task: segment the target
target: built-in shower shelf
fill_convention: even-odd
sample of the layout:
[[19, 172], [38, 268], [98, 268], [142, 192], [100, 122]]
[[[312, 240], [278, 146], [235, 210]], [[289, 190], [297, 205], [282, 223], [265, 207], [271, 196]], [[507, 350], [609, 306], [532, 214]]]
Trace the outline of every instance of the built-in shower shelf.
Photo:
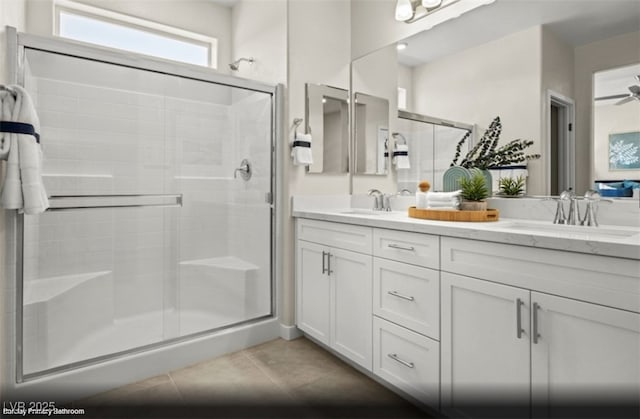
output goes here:
[[90, 280], [110, 275], [111, 271], [94, 272], [46, 278], [28, 281], [24, 285], [24, 305], [41, 302], [45, 302], [53, 298], [65, 293], [74, 288]]
[[251, 270], [258, 269], [258, 266], [239, 258], [232, 256], [224, 256], [222, 257], [218, 257], [194, 260], [186, 261], [181, 262], [182, 265], [196, 265], [216, 267], [223, 269], [242, 270]]
[[29, 373], [61, 365], [60, 359], [73, 350], [75, 343], [82, 337], [112, 324], [114, 317], [114, 297], [113, 276], [111, 271], [99, 271], [86, 273], [53, 277], [26, 281], [24, 287], [23, 335], [24, 345], [23, 353], [24, 359], [24, 373]]

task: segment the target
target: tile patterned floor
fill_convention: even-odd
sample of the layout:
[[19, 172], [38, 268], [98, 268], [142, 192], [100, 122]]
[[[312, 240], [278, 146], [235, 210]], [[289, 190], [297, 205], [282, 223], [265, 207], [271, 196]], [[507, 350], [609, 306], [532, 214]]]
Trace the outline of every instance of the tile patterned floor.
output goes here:
[[85, 409], [85, 417], [114, 418], [163, 417], [178, 418], [216, 418], [220, 417], [239, 418], [334, 418], [426, 418], [430, 416], [305, 338], [301, 338], [291, 341], [278, 339], [241, 351], [199, 363], [188, 367], [112, 390], [74, 403], [74, 407]]

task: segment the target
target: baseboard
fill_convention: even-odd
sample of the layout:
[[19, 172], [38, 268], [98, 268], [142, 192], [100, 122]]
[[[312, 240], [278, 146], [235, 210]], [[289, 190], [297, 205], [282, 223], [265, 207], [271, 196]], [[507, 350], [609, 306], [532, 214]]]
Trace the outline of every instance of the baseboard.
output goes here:
[[296, 326], [288, 326], [281, 324], [280, 325], [280, 337], [283, 339], [290, 341], [300, 337], [304, 335], [303, 334]]

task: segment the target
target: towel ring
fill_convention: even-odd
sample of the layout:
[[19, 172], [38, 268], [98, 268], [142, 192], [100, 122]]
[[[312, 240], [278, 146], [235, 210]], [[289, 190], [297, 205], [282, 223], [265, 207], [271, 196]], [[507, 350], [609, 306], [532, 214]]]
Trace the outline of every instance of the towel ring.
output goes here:
[[6, 91], [13, 95], [14, 97], [17, 96], [17, 92], [12, 88], [8, 86], [0, 84], [0, 90]]
[[[296, 118], [293, 120], [294, 138], [295, 139], [297, 139], [297, 130], [299, 126], [303, 121], [303, 119], [301, 118]], [[311, 127], [307, 127], [308, 133], [311, 134]]]
[[303, 119], [301, 118], [295, 118], [293, 121], [294, 139], [297, 139], [297, 130], [299, 126], [303, 121]]
[[[398, 144], [407, 145], [407, 141], [405, 137], [400, 133], [399, 132], [395, 132], [391, 135], [396, 139], [396, 143]], [[401, 142], [397, 140], [400, 138]]]

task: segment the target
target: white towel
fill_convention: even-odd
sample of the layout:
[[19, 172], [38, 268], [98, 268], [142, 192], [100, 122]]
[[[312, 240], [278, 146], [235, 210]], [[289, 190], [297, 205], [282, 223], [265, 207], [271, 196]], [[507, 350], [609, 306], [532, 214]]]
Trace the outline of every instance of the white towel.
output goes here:
[[427, 201], [427, 208], [435, 209], [444, 208], [454, 208], [458, 209], [460, 206], [460, 201], [456, 198], [450, 201], [446, 202], [435, 202]]
[[[47, 195], [42, 180], [41, 172], [42, 164], [42, 150], [34, 135], [18, 133], [0, 132], [0, 159], [7, 160], [7, 170], [0, 194], [0, 206], [6, 209], [23, 209], [25, 214], [37, 214], [46, 210], [49, 206]], [[36, 133], [40, 133], [40, 124], [31, 99], [27, 92], [22, 87], [13, 85], [9, 87], [16, 93], [15, 99], [9, 91], [0, 92], [1, 109], [0, 120], [10, 122], [15, 122], [32, 125]]]
[[393, 163], [397, 169], [410, 169], [410, 162], [408, 154], [408, 145], [404, 144], [395, 144], [394, 146], [393, 159]]
[[461, 195], [461, 190], [457, 190], [450, 192], [430, 192], [432, 191], [427, 192], [427, 199], [432, 202], [447, 202], [454, 198], [456, 198]]
[[311, 134], [300, 134], [296, 133], [294, 139], [292, 143], [292, 149], [291, 153], [293, 160], [294, 165], [308, 165], [313, 164], [313, 159], [312, 155], [311, 146], [312, 139]]

